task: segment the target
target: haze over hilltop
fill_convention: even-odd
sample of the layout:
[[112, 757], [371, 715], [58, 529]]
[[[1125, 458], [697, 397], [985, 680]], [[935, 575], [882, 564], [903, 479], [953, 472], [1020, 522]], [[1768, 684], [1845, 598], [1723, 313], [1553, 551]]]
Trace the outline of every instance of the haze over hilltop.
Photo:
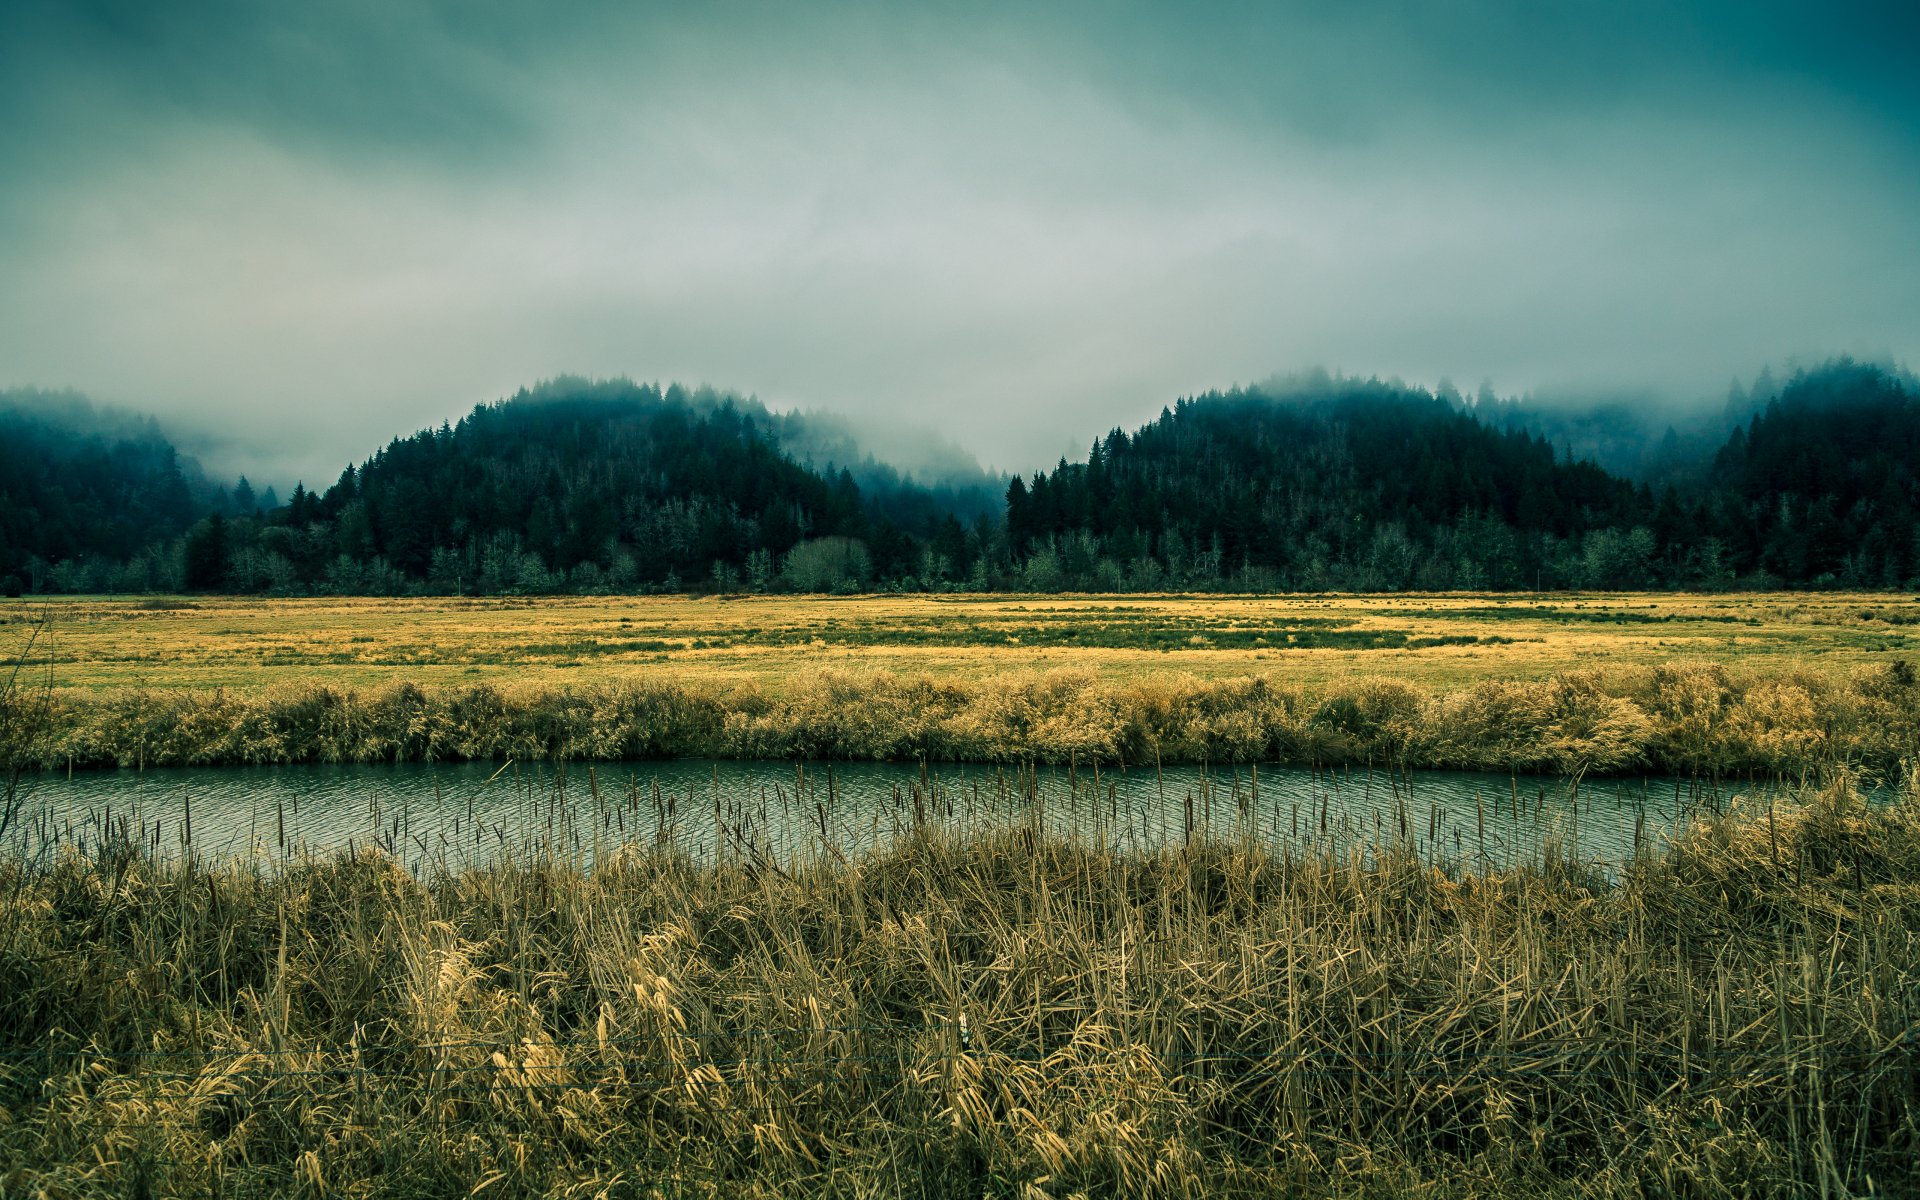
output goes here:
[[219, 437], [193, 449], [274, 480], [323, 479], [402, 429], [427, 427], [554, 372], [723, 383], [785, 410], [825, 410], [938, 430], [993, 468], [1030, 471], [1084, 448], [1091, 431], [1149, 421], [1165, 401], [1298, 364], [1510, 395], [1581, 386], [1669, 401], [1724, 395], [1727, 380], [1787, 354], [1915, 361], [1920, 344], [1920, 85], [1909, 61], [1917, 17], [1907, 4], [1112, 4], [529, 5], [14, 0], [0, 14], [0, 384], [74, 388]]

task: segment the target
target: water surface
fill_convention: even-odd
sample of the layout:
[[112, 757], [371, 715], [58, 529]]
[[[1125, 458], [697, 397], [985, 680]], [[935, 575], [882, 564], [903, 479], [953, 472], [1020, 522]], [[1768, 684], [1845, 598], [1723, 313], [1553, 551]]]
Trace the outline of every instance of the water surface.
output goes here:
[[825, 853], [853, 854], [886, 844], [921, 826], [955, 830], [1025, 821], [1118, 850], [1149, 850], [1199, 837], [1255, 839], [1274, 847], [1341, 849], [1407, 844], [1445, 863], [1493, 867], [1537, 857], [1549, 841], [1602, 868], [1618, 864], [1698, 811], [1726, 803], [1726, 793], [1667, 778], [1575, 779], [1452, 772], [1315, 771], [1281, 767], [1099, 771], [948, 764], [810, 764], [689, 761], [564, 766], [475, 763], [126, 770], [26, 777], [3, 841], [10, 851], [38, 856], [97, 847], [109, 829], [166, 856], [287, 858], [375, 845], [417, 869], [486, 863], [503, 854], [559, 853], [588, 862], [621, 846], [669, 846], [702, 862], [729, 856], [781, 863]]

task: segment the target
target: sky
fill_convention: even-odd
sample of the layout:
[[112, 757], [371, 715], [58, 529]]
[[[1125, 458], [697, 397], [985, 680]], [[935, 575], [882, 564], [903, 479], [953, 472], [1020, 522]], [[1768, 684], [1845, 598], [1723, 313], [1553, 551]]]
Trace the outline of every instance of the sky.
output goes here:
[[1909, 3], [1378, 3], [804, 4], [317, 0], [296, 5], [225, 0], [9, 0], [0, 6], [0, 386], [69, 387], [157, 415], [215, 462], [272, 481], [325, 481], [387, 441], [560, 373], [714, 384], [782, 408], [831, 409], [873, 424], [929, 427], [1000, 468], [1031, 469], [1154, 414], [1174, 397], [1313, 367], [1515, 393], [1573, 387], [1708, 398], [1764, 366], [1837, 354], [1920, 361], [1920, 12]]

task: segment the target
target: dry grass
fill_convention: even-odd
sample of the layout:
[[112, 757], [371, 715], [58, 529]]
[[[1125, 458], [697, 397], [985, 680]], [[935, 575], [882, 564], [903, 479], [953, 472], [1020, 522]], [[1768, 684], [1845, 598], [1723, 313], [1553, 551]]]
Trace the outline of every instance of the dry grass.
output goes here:
[[156, 864], [125, 845], [40, 870], [0, 864], [0, 1185], [8, 1195], [685, 1195], [1683, 1197], [1913, 1195], [1920, 1186], [1920, 815], [1911, 780], [1900, 803], [1872, 810], [1839, 786], [1797, 810], [1719, 817], [1606, 881], [1556, 856], [1488, 877], [1450, 877], [1403, 852], [1298, 858], [1216, 843], [1134, 858], [1038, 838], [1021, 822], [963, 838], [929, 827], [877, 857], [707, 865], [636, 851], [592, 872], [546, 858], [418, 879], [375, 854], [293, 863]]
[[1718, 778], [1753, 772], [1796, 778], [1844, 767], [1884, 777], [1920, 751], [1920, 682], [1903, 661], [1883, 659], [1845, 673], [1731, 671], [1707, 664], [1562, 672], [1543, 679], [1489, 679], [1433, 689], [1375, 674], [1308, 686], [1269, 676], [1208, 679], [1179, 673], [1110, 680], [1090, 671], [1017, 672], [972, 680], [824, 670], [775, 694], [749, 683], [606, 681], [561, 690], [543, 685], [343, 688], [294, 683], [260, 690], [60, 690], [50, 695], [49, 733], [29, 747], [27, 762], [42, 767], [538, 759], [621, 760], [674, 757], [1008, 762], [1357, 764], [1597, 774], [1649, 770]]
[[[1920, 603], [1908, 597], [1822, 593], [1757, 595], [1503, 595], [1215, 597], [685, 597], [383, 600], [341, 599], [279, 600], [198, 598], [185, 608], [132, 600], [53, 600], [58, 677], [67, 685], [89, 690], [128, 687], [256, 689], [288, 681], [357, 688], [406, 681], [425, 685], [507, 681], [555, 686], [655, 680], [748, 683], [772, 695], [808, 685], [822, 666], [963, 680], [1015, 669], [1072, 668], [1120, 681], [1172, 671], [1213, 679], [1263, 673], [1311, 686], [1359, 674], [1388, 674], [1427, 687], [1449, 689], [1486, 678], [1536, 679], [1579, 667], [1623, 668], [1705, 658], [1742, 670], [1845, 674], [1864, 664], [1920, 647]], [[0, 652], [12, 653], [41, 602], [0, 601]]]

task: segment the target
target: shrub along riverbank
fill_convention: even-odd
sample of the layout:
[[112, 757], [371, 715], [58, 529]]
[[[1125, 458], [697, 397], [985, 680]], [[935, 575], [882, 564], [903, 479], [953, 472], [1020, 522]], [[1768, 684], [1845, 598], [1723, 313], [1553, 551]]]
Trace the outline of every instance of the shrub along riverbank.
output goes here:
[[1753, 772], [1795, 776], [1840, 764], [1883, 777], [1920, 752], [1920, 686], [1910, 665], [1897, 660], [1837, 678], [1814, 673], [1742, 674], [1711, 665], [1570, 672], [1537, 681], [1485, 680], [1439, 691], [1380, 676], [1304, 688], [1264, 676], [1209, 681], [1174, 675], [1107, 682], [1088, 672], [1001, 674], [966, 683], [883, 673], [822, 673], [812, 684], [773, 696], [754, 687], [650, 681], [593, 684], [574, 689], [480, 685], [424, 688], [408, 684], [357, 690], [307, 684], [256, 690], [15, 691], [6, 728], [11, 759], [41, 768], [459, 760], [714, 758], [1179, 763], [1263, 762], [1596, 773], [1642, 770], [1722, 777]]
[[37, 866], [0, 861], [0, 1190], [19, 1195], [657, 1195], [1029, 1196], [1370, 1195], [1584, 1197], [1916, 1194], [1920, 1174], [1920, 809], [1910, 777], [1899, 802], [1872, 808], [1838, 787], [1797, 808], [1716, 817], [1605, 880], [1548, 850], [1533, 865], [1484, 876], [1452, 877], [1403, 852], [1302, 857], [1216, 843], [1130, 856], [1039, 838], [1023, 823], [962, 838], [932, 827], [873, 857], [711, 865], [633, 851], [593, 870], [538, 857], [421, 879], [374, 853], [278, 863], [157, 863], [127, 843]]

